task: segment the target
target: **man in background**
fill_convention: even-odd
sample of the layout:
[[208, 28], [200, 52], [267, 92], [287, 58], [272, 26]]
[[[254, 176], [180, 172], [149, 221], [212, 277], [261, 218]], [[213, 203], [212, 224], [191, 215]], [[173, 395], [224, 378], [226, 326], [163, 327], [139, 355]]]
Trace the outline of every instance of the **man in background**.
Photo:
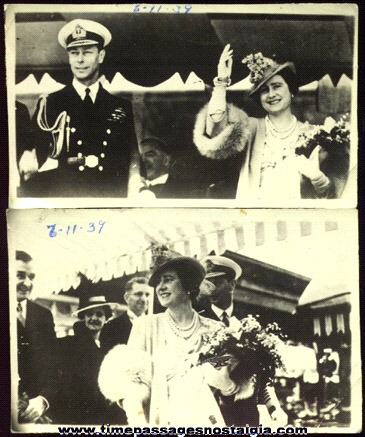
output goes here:
[[127, 311], [120, 316], [107, 323], [101, 333], [101, 346], [107, 351], [119, 344], [127, 344], [134, 321], [146, 313], [148, 306], [148, 302], [150, 295], [153, 290], [148, 284], [147, 278], [142, 277], [134, 277], [128, 281], [125, 287], [124, 299], [128, 307]]
[[[233, 300], [234, 293], [237, 281], [242, 274], [242, 269], [236, 262], [224, 256], [208, 255], [201, 262], [207, 272], [204, 282], [209, 281], [206, 285], [206, 293], [210, 296], [211, 306], [199, 312], [201, 316], [221, 321], [228, 327], [235, 329], [239, 322], [244, 316], [235, 306]], [[257, 406], [257, 402], [265, 405], [272, 419], [277, 426], [285, 426], [287, 423], [287, 416], [281, 407], [274, 388], [271, 384], [266, 384], [259, 392], [257, 397], [254, 395], [246, 399], [238, 399], [235, 395], [226, 397], [221, 394], [220, 399], [221, 409], [227, 425], [245, 426], [246, 425], [257, 426], [261, 423]]]

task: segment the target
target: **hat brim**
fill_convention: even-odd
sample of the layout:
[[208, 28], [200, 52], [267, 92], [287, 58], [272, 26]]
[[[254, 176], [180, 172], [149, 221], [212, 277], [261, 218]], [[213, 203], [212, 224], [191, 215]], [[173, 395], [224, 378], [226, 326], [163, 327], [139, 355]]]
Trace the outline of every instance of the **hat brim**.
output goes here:
[[188, 272], [196, 277], [197, 287], [202, 282], [205, 276], [205, 270], [203, 266], [196, 259], [182, 256], [170, 260], [165, 263], [159, 267], [154, 271], [149, 279], [149, 285], [155, 288], [159, 281], [160, 275], [164, 272], [171, 269], [171, 270], [178, 269], [178, 272], [182, 270]]
[[72, 316], [79, 316], [80, 314], [93, 308], [100, 307], [109, 307], [111, 310], [114, 304], [112, 303], [98, 303], [100, 304], [96, 304], [90, 305], [88, 306], [78, 310], [72, 313]]
[[294, 74], [296, 73], [295, 66], [293, 62], [284, 62], [286, 63], [280, 65], [275, 69], [266, 77], [261, 80], [258, 84], [256, 84], [249, 94], [251, 96], [257, 92], [264, 84], [274, 76], [279, 73], [285, 69], [289, 68]]

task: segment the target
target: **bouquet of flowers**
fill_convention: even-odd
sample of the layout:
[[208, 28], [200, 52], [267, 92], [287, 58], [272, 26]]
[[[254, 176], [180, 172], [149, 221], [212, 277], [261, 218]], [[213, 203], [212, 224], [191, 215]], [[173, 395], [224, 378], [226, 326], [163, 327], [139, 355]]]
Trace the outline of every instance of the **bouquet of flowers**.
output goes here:
[[348, 120], [348, 114], [336, 121], [331, 117], [327, 117], [323, 126], [314, 126], [309, 132], [303, 133], [298, 137], [301, 144], [295, 151], [297, 155], [303, 155], [308, 158], [309, 158], [312, 152], [317, 145], [321, 146], [328, 153], [340, 155], [349, 153], [350, 141], [350, 124]]
[[222, 367], [236, 361], [240, 366], [240, 371], [243, 375], [247, 379], [255, 375], [262, 380], [272, 380], [275, 375], [275, 369], [284, 367], [282, 359], [282, 353], [284, 345], [284, 338], [278, 325], [273, 323], [263, 327], [255, 317], [250, 315], [238, 322], [236, 326], [224, 328], [203, 335], [203, 346], [199, 358], [199, 364], [209, 362], [216, 367]]

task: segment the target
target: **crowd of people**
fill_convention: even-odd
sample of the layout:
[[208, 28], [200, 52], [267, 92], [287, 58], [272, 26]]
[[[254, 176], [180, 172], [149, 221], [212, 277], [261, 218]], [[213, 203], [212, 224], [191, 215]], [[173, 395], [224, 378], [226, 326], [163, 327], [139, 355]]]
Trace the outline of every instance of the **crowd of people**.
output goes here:
[[[106, 48], [112, 38], [108, 29], [99, 23], [89, 20], [76, 19], [66, 24], [59, 32], [58, 41], [68, 54], [73, 81], [60, 90], [40, 99], [32, 121], [25, 106], [18, 101], [16, 105], [17, 153], [21, 196], [36, 197], [121, 197], [142, 195], [152, 198], [236, 198], [243, 201], [258, 199], [282, 200], [306, 198], [339, 198], [346, 183], [349, 166], [349, 148], [325, 150], [319, 143], [308, 156], [296, 154], [296, 148], [301, 145], [301, 137], [312, 130], [309, 122], [301, 123], [292, 112], [292, 103], [298, 90], [295, 67], [292, 62], [281, 62], [255, 53], [244, 59], [249, 69], [252, 86], [251, 95], [267, 114], [264, 118], [249, 117], [245, 111], [226, 101], [226, 90], [231, 82], [233, 52], [229, 44], [224, 48], [218, 64], [218, 72], [210, 101], [197, 115], [195, 126], [191, 135], [199, 155], [215, 165], [214, 181], [207, 177], [205, 183], [195, 181], [191, 170], [195, 163], [185, 164], [182, 178], [173, 144], [167, 144], [158, 132], [153, 135], [146, 132], [137, 145], [132, 107], [130, 101], [112, 95], [104, 89], [100, 81], [100, 70], [105, 58]], [[131, 173], [132, 155], [138, 150], [140, 158], [140, 174]], [[202, 166], [200, 174], [210, 168]]]
[[[111, 304], [99, 293], [97, 285], [85, 280], [78, 309], [75, 313], [80, 320], [74, 324], [74, 335], [56, 339], [52, 315], [48, 310], [30, 300], [34, 275], [32, 257], [23, 251], [17, 251], [16, 258], [17, 267], [18, 359], [19, 393], [18, 417], [20, 422], [43, 423], [48, 420], [54, 423], [150, 423], [159, 424], [166, 423], [258, 425], [260, 421], [257, 405], [264, 404], [275, 423], [286, 425], [287, 417], [280, 404], [270, 379], [260, 380], [258, 373], [247, 378], [241, 361], [234, 354], [226, 365], [216, 366], [213, 361], [197, 365], [194, 360], [204, 348], [204, 335], [235, 325], [242, 316], [233, 304], [233, 292], [241, 270], [238, 264], [226, 257], [211, 255], [201, 261], [161, 248], [148, 279], [136, 276], [126, 283], [124, 297], [129, 309], [119, 317], [112, 318]], [[150, 293], [155, 292], [164, 312], [146, 315]], [[205, 301], [211, 295], [211, 306], [203, 308], [200, 302]], [[144, 371], [135, 379], [139, 366], [145, 366]], [[200, 294], [204, 299], [197, 299]]]

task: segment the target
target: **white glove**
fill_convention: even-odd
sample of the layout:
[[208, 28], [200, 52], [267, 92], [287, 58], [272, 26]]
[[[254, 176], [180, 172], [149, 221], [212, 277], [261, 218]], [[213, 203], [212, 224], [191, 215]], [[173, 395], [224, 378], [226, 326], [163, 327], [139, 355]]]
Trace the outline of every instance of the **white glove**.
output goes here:
[[272, 412], [271, 417], [273, 422], [276, 427], [283, 427], [287, 425], [288, 423], [288, 417], [284, 410], [283, 409], [279, 407], [280, 408], [277, 408]]
[[38, 163], [35, 149], [30, 150], [32, 151], [26, 150], [24, 151], [20, 159], [19, 164], [19, 171], [20, 175], [24, 175], [24, 180], [26, 181], [27, 180], [34, 174], [38, 171]]
[[237, 388], [236, 384], [231, 380], [229, 374], [229, 370], [227, 366], [220, 368], [219, 370], [215, 368], [209, 363], [205, 363], [202, 365], [204, 377], [209, 386], [213, 387], [221, 391], [222, 395], [227, 396], [234, 394], [236, 392]]
[[224, 48], [220, 57], [217, 70], [218, 78], [223, 79], [230, 79], [231, 74], [232, 70], [233, 58], [233, 51], [230, 47], [230, 44], [227, 44]]

